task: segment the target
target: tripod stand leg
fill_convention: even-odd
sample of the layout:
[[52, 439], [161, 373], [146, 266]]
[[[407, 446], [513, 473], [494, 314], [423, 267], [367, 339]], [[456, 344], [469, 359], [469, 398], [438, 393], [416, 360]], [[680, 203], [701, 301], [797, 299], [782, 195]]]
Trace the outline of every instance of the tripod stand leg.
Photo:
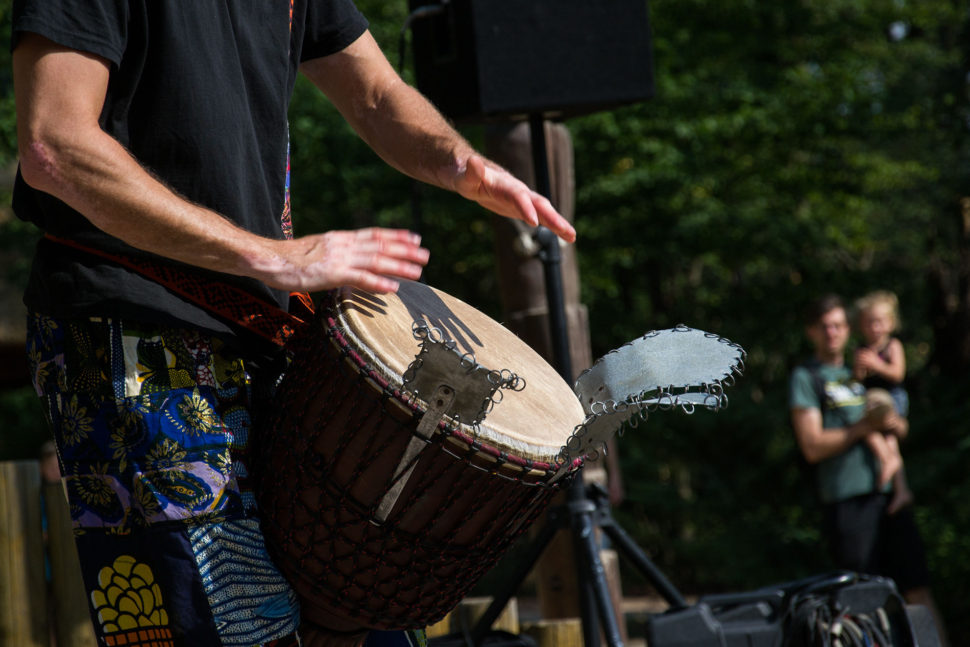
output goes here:
[[595, 504], [586, 498], [581, 480], [577, 479], [571, 487], [570, 511], [573, 528], [574, 542], [581, 556], [581, 568], [578, 578], [583, 587], [591, 591], [596, 613], [585, 603], [582, 616], [585, 647], [596, 647], [600, 642], [598, 619], [602, 624], [603, 633], [607, 644], [611, 647], [622, 647], [623, 642], [606, 579], [606, 574], [600, 557], [598, 544], [596, 540], [594, 517], [596, 510]]
[[673, 585], [608, 513], [602, 514], [599, 522], [600, 526], [620, 552], [630, 560], [644, 576], [649, 580], [660, 595], [674, 608], [686, 608], [688, 604], [681, 594]]
[[[581, 626], [583, 635], [583, 644], [587, 647], [599, 645], [600, 635], [600, 628], [597, 609], [596, 594], [591, 583], [586, 580], [587, 570], [578, 565], [577, 569], [579, 578], [578, 587], [580, 607]], [[585, 564], [586, 560], [585, 555], [580, 555], [581, 564]]]

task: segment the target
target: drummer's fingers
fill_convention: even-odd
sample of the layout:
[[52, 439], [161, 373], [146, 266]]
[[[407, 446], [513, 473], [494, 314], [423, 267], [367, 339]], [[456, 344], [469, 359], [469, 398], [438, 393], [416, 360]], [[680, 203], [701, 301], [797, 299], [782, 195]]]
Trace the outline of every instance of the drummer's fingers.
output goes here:
[[421, 242], [421, 238], [420, 234], [404, 229], [397, 229], [378, 227], [369, 227], [355, 230], [352, 235], [359, 241], [376, 241], [399, 242], [415, 246], [419, 246]]
[[470, 181], [477, 183], [477, 202], [501, 215], [519, 219], [532, 226], [543, 225], [568, 242], [574, 242], [576, 237], [575, 231], [568, 221], [558, 213], [547, 198], [532, 190], [523, 182], [504, 169], [493, 165], [489, 166], [481, 157], [473, 156], [468, 162], [466, 171]]
[[366, 256], [356, 269], [360, 269], [369, 272], [386, 276], [404, 278], [413, 280], [419, 278], [425, 263], [418, 262], [377, 253]]
[[520, 219], [533, 227], [539, 224], [537, 215], [531, 203], [530, 191], [527, 186], [504, 169], [493, 164], [489, 166], [481, 156], [473, 155], [468, 159], [463, 176], [464, 189], [460, 193], [502, 216]]
[[567, 242], [574, 242], [576, 238], [576, 232], [570, 223], [560, 214], [546, 197], [530, 189], [526, 185], [521, 184], [508, 188], [509, 199], [515, 206], [521, 220], [533, 226], [540, 224], [546, 227], [558, 236]]
[[534, 227], [540, 224], [539, 216], [535, 207], [533, 197], [533, 193], [523, 185], [520, 190], [509, 190], [507, 200], [512, 203], [519, 219]]
[[346, 287], [357, 288], [379, 294], [383, 294], [387, 292], [396, 292], [400, 286], [400, 282], [395, 278], [381, 274], [376, 274], [367, 270], [359, 268], [346, 268], [341, 273], [337, 285]]
[[419, 278], [429, 257], [428, 250], [413, 245], [408, 242], [391, 242], [375, 240], [369, 240], [354, 245], [338, 258], [331, 259], [341, 284], [380, 293], [397, 291], [398, 285], [397, 279], [415, 280]]
[[428, 261], [430, 256], [429, 250], [420, 246], [420, 235], [404, 230], [390, 230], [378, 228], [371, 228], [356, 231], [353, 244], [359, 256], [370, 259], [373, 255], [375, 262], [380, 257], [400, 260], [424, 266]]
[[408, 243], [390, 242], [381, 242], [379, 255], [385, 258], [401, 260], [410, 263], [422, 266], [426, 265], [430, 257], [430, 253], [428, 249]]
[[347, 272], [345, 280], [341, 281], [341, 285], [362, 289], [374, 293], [383, 293], [396, 292], [400, 285], [398, 281], [392, 278], [378, 274], [373, 273], [363, 269], [353, 269]]
[[575, 242], [576, 238], [576, 233], [573, 227], [552, 205], [549, 200], [540, 195], [536, 194], [538, 199], [533, 199], [533, 204], [536, 211], [539, 222], [545, 226], [567, 242]]

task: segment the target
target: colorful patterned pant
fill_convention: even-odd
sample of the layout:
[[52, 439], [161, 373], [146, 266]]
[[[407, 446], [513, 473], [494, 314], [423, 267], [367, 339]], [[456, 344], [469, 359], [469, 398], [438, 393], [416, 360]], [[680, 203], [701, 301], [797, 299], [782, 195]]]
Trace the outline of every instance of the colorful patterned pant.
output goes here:
[[67, 489], [78, 550], [96, 633], [103, 645], [227, 646], [296, 645], [299, 614], [296, 596], [268, 558], [255, 514], [256, 508], [248, 477], [253, 385], [244, 360], [217, 340], [194, 331], [103, 319], [57, 320], [33, 313], [29, 318], [28, 347], [35, 387], [46, 405]]

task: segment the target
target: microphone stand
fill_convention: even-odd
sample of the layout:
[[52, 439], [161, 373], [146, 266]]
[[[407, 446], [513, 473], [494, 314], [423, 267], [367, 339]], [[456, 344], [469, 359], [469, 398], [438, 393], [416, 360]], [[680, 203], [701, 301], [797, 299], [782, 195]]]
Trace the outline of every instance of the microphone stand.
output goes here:
[[[528, 549], [524, 559], [525, 567], [511, 577], [504, 579], [505, 583], [474, 627], [470, 636], [472, 646], [480, 646], [491, 627], [559, 529], [567, 527], [571, 530], [575, 548], [579, 555], [577, 576], [581, 594], [580, 607], [585, 647], [600, 645], [600, 629], [609, 647], [622, 647], [623, 643], [596, 537], [596, 528], [601, 527], [622, 553], [627, 556], [671, 606], [682, 609], [688, 605], [683, 597], [615, 521], [610, 514], [606, 494], [602, 489], [590, 500], [580, 470], [568, 485], [566, 505], [551, 509], [548, 514], [548, 522]], [[571, 363], [561, 270], [561, 255], [558, 236], [541, 225], [535, 235], [540, 247], [539, 257], [543, 265], [550, 328], [555, 366], [562, 377], [571, 385], [574, 380]], [[543, 115], [531, 114], [529, 118], [532, 154], [537, 192], [551, 199], [550, 178]]]

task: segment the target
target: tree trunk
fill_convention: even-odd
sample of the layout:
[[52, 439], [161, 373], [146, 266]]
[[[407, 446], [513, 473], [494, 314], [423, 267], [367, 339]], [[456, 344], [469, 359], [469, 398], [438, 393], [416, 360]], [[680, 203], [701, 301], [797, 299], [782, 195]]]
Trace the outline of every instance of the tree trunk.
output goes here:
[[936, 248], [940, 239], [945, 240], [951, 238], [947, 233], [939, 234], [930, 243], [930, 264], [928, 270], [928, 282], [931, 299], [930, 312], [935, 342], [932, 363], [937, 366], [944, 375], [955, 377], [965, 376], [970, 366], [970, 197], [961, 197], [954, 210], [957, 214], [952, 261], [945, 260]]

